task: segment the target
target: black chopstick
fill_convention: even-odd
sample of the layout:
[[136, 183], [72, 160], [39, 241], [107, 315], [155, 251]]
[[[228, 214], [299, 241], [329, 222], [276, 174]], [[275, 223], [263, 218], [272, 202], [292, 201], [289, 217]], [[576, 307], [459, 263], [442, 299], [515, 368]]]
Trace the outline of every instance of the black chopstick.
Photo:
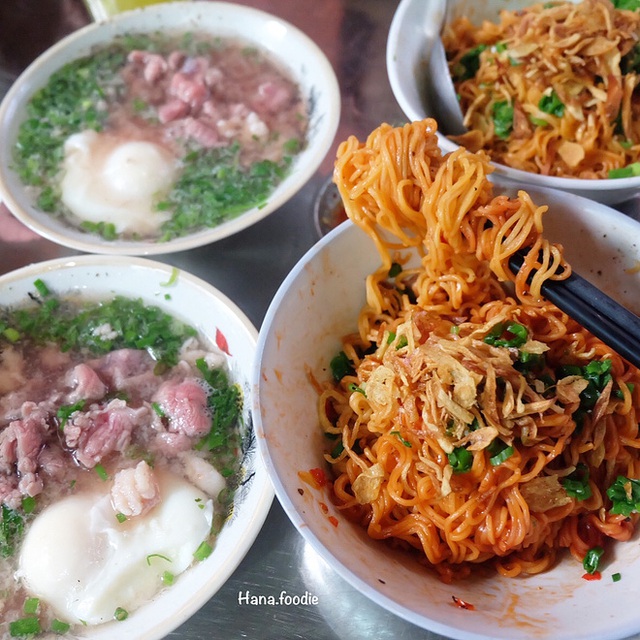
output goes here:
[[[549, 300], [636, 367], [640, 367], [640, 318], [603, 292], [577, 273], [573, 271], [570, 276], [563, 280], [546, 280], [541, 287], [541, 291], [545, 298]], [[524, 261], [523, 252], [518, 252], [509, 258], [509, 267], [515, 275], [520, 269]]]

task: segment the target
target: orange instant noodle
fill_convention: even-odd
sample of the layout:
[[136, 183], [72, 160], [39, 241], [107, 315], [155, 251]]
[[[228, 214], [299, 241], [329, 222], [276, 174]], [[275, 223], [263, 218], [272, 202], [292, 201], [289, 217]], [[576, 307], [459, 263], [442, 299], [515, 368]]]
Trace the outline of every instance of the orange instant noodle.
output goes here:
[[[468, 574], [474, 564], [491, 563], [504, 575], [534, 574], [550, 568], [564, 547], [579, 559], [608, 538], [627, 540], [638, 518], [611, 514], [607, 490], [618, 476], [638, 479], [640, 470], [638, 427], [640, 372], [540, 295], [543, 280], [567, 277], [571, 269], [562, 257], [562, 247], [546, 241], [541, 220], [547, 207], [536, 205], [523, 190], [516, 197], [494, 196], [487, 156], [460, 149], [443, 157], [438, 148], [435, 121], [426, 120], [394, 128], [383, 123], [363, 144], [353, 136], [339, 146], [334, 174], [348, 217], [371, 237], [379, 252], [382, 266], [366, 279], [366, 303], [359, 314], [356, 332], [343, 338], [343, 351], [351, 367], [339, 381], [326, 382], [320, 390], [318, 405], [321, 427], [332, 443], [326, 457], [332, 473], [332, 498], [347, 517], [363, 525], [370, 536], [417, 552], [422, 561], [437, 568], [445, 581]], [[582, 396], [588, 383], [578, 368], [593, 362], [605, 365], [597, 400], [585, 409]], [[578, 477], [588, 484], [590, 496], [574, 497], [563, 484]], [[509, 256], [524, 248], [526, 258], [520, 273], [515, 277], [508, 268]]]
[[640, 160], [640, 44], [640, 12], [615, 8], [610, 0], [584, 0], [577, 3], [569, 2], [538, 3], [519, 11], [501, 11], [498, 24], [486, 21], [477, 26], [464, 16], [453, 21], [442, 34], [450, 68], [468, 131], [451, 139], [471, 150], [486, 150], [493, 160], [517, 169], [546, 175], [589, 179], [615, 177], [615, 172]]

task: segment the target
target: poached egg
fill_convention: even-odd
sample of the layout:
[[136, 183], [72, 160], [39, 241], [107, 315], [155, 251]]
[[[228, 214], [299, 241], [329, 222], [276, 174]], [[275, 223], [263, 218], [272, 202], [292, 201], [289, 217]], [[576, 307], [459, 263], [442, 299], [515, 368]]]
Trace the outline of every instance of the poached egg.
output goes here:
[[134, 140], [117, 135], [89, 130], [74, 134], [67, 139], [64, 148], [63, 172], [60, 185], [62, 202], [80, 221], [112, 223], [119, 234], [136, 234], [143, 236], [156, 234], [163, 223], [170, 217], [170, 213], [158, 211], [154, 208], [154, 203], [169, 190], [176, 178], [178, 168], [176, 159], [165, 147], [146, 140]]
[[48, 603], [60, 618], [69, 622], [95, 625], [113, 620], [117, 609], [122, 608], [129, 613], [152, 598], [162, 587], [165, 571], [177, 577], [194, 562], [194, 552], [209, 535], [213, 514], [213, 503], [204, 493], [182, 478], [167, 472], [155, 474], [162, 501], [148, 513], [122, 522], [118, 522], [109, 494], [89, 491], [66, 497], [46, 508], [32, 523], [22, 544], [19, 560], [19, 574], [27, 590]]

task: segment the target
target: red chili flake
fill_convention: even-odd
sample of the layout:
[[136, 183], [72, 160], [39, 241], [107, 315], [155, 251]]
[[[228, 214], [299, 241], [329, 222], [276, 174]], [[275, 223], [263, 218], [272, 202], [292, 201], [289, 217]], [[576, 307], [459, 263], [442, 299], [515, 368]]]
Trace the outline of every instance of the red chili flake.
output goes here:
[[222, 332], [218, 329], [216, 329], [216, 338], [215, 336], [216, 345], [225, 353], [230, 356], [231, 355], [229, 349], [228, 343], [226, 338]]
[[297, 490], [300, 496], [304, 495], [304, 490], [302, 488], [298, 488]]
[[452, 595], [452, 599], [455, 605], [458, 607], [462, 609], [469, 610], [475, 610], [475, 606], [472, 604], [468, 603], [460, 598], [459, 598], [454, 595]]
[[319, 502], [320, 507], [323, 513], [326, 514], [328, 513], [328, 507], [325, 503], [321, 502]]
[[319, 487], [324, 487], [327, 483], [327, 479], [323, 469], [319, 468], [314, 468], [309, 471], [314, 480]]
[[585, 573], [582, 577], [584, 580], [591, 581], [596, 581], [601, 579], [601, 574], [599, 571], [595, 571], [593, 574], [589, 573]]
[[338, 521], [337, 518], [333, 516], [329, 516], [328, 519], [331, 524], [335, 527], [339, 526], [338, 525]]

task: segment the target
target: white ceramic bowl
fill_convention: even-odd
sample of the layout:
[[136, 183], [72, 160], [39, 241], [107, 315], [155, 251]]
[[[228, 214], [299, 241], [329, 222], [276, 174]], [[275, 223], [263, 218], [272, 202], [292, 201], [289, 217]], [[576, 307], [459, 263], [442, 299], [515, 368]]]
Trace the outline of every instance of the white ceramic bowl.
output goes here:
[[[19, 304], [28, 300], [28, 293], [34, 291], [34, 279], [41, 278], [52, 291], [85, 293], [92, 298], [119, 295], [142, 299], [145, 303], [154, 305], [195, 328], [214, 345], [218, 330], [228, 342], [230, 375], [244, 390], [243, 420], [246, 429], [252, 429], [252, 411], [250, 397], [250, 382], [256, 347], [257, 331], [241, 310], [223, 294], [207, 283], [183, 271], [176, 274], [172, 268], [149, 259], [113, 256], [82, 255], [77, 257], [52, 260], [24, 267], [0, 277], [0, 306]], [[273, 489], [260, 457], [253, 446], [248, 448], [243, 464], [248, 482], [237, 491], [232, 516], [225, 524], [215, 543], [213, 553], [205, 560], [195, 564], [177, 578], [174, 584], [158, 594], [153, 600], [130, 614], [127, 620], [86, 628], [82, 636], [94, 640], [110, 640], [115, 637], [157, 640], [164, 637], [195, 613], [219, 590], [243, 559], [261, 529], [273, 499]]]
[[[410, 121], [422, 120], [426, 117], [434, 117], [437, 112], [427, 86], [427, 70], [432, 42], [438, 37], [446, 0], [401, 0], [392, 20], [387, 41], [386, 60], [388, 76], [393, 93], [403, 112]], [[640, 194], [640, 177], [635, 177], [605, 180], [567, 178], [541, 175], [512, 168], [495, 162], [496, 171], [501, 177], [517, 183], [558, 189], [593, 199], [606, 204], [617, 204]], [[514, 9], [533, 4], [533, 0], [484, 0], [478, 3], [467, 0], [453, 0], [448, 4], [455, 6], [463, 3], [470, 18], [477, 24], [484, 18], [496, 22], [499, 9]], [[459, 147], [439, 130], [438, 136], [441, 149], [446, 153]]]
[[[582, 581], [582, 566], [567, 557], [547, 574], [519, 579], [501, 578], [497, 575], [445, 585], [431, 572], [390, 551], [384, 543], [370, 539], [358, 525], [348, 522], [334, 506], [326, 493], [303, 482], [297, 473], [324, 466], [323, 451], [327, 444], [317, 421], [317, 395], [309, 380], [309, 370], [318, 381], [330, 378], [329, 360], [341, 349], [341, 336], [357, 330], [357, 315], [365, 300], [365, 277], [381, 264], [371, 239], [348, 220], [318, 242], [297, 264], [275, 295], [260, 331], [253, 382], [257, 442], [275, 485], [276, 495], [301, 535], [342, 578], [381, 607], [423, 628], [453, 638], [468, 640], [531, 640], [607, 639], [622, 638], [640, 632], [640, 616], [633, 587], [640, 579], [640, 548], [636, 542], [613, 544], [613, 558], [600, 582]], [[640, 281], [623, 270], [634, 266], [640, 255], [637, 239], [640, 233], [639, 223], [599, 203], [560, 192], [529, 189], [536, 202], [549, 204], [553, 210], [545, 218], [545, 227], [551, 240], [565, 242], [567, 256], [575, 270], [637, 312], [640, 308]], [[454, 595], [475, 606], [475, 611], [462, 610], [451, 603]], [[613, 584], [610, 575], [620, 571], [623, 580]], [[337, 519], [337, 527], [329, 519]]]
[[[0, 197], [16, 217], [42, 236], [60, 244], [79, 250], [93, 253], [150, 255], [184, 250], [210, 243], [235, 233], [259, 221], [284, 204], [312, 177], [329, 150], [337, 129], [340, 113], [340, 95], [336, 76], [326, 56], [312, 40], [292, 25], [272, 15], [249, 7], [223, 2], [200, 1], [159, 4], [120, 14], [105, 21], [91, 24], [73, 33], [49, 49], [30, 65], [14, 84], [0, 107]], [[150, 33], [155, 31], [194, 31], [256, 43], [284, 67], [297, 82], [311, 109], [307, 146], [296, 158], [289, 174], [277, 187], [264, 206], [255, 207], [238, 216], [219, 225], [162, 243], [126, 241], [107, 241], [98, 236], [69, 228], [35, 207], [18, 177], [11, 169], [13, 148], [19, 125], [25, 116], [25, 107], [35, 91], [46, 84], [51, 73], [71, 61], [87, 54], [94, 46], [106, 44], [116, 36], [127, 32]]]

